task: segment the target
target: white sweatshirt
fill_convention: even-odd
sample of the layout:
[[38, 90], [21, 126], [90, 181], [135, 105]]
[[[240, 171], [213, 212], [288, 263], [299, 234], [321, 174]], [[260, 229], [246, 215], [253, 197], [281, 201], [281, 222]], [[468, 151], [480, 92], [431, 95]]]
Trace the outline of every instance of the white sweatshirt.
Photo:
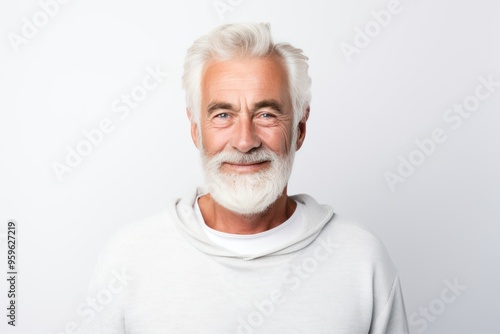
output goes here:
[[213, 243], [195, 220], [193, 205], [196, 193], [191, 198], [178, 200], [164, 212], [143, 221], [126, 226], [112, 238], [100, 257], [90, 287], [86, 303], [79, 310], [82, 321], [79, 333], [134, 334], [196, 333], [231, 334], [235, 333], [380, 334], [409, 334], [398, 274], [381, 242], [360, 225], [335, 214], [329, 206], [319, 205], [311, 196], [303, 195], [292, 196], [294, 200], [304, 204], [305, 222], [304, 232], [294, 241], [261, 254], [244, 256], [236, 254]]

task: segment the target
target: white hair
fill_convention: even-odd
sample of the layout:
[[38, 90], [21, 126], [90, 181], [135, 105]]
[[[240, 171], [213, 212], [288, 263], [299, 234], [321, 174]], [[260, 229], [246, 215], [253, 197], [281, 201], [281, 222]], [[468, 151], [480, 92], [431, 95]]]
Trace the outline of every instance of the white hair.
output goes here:
[[201, 83], [204, 70], [209, 61], [220, 61], [229, 60], [239, 57], [253, 57], [257, 58], [275, 56], [282, 61], [287, 73], [293, 111], [294, 127], [302, 120], [308, 110], [311, 97], [310, 89], [311, 80], [308, 74], [308, 58], [304, 55], [302, 50], [294, 47], [287, 43], [274, 43], [271, 34], [269, 23], [239, 23], [220, 26], [196, 40], [188, 50], [184, 65], [183, 86], [186, 92], [186, 103], [191, 116], [191, 120], [199, 125], [201, 105]]

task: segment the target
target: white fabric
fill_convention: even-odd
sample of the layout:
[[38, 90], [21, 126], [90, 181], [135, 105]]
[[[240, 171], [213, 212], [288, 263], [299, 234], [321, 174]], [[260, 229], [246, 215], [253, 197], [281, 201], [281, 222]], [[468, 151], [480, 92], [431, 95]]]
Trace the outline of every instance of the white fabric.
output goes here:
[[398, 274], [381, 242], [363, 227], [345, 218], [334, 214], [330, 207], [316, 203], [314, 199], [306, 195], [292, 196], [294, 200], [304, 204], [305, 221], [301, 236], [294, 241], [259, 254], [239, 255], [212, 242], [193, 218], [196, 193], [189, 198], [175, 201], [166, 211], [143, 221], [126, 226], [113, 237], [99, 258], [90, 286], [87, 304], [78, 309], [81, 316], [80, 333], [134, 334], [195, 333], [221, 334], [252, 333], [409, 334]]
[[220, 246], [241, 255], [254, 255], [267, 252], [277, 247], [293, 242], [300, 234], [304, 226], [303, 204], [298, 202], [294, 212], [289, 219], [276, 227], [267, 231], [255, 234], [247, 235], [224, 233], [211, 228], [207, 226], [204, 220], [198, 204], [198, 200], [196, 200], [194, 206], [195, 218], [209, 239]]

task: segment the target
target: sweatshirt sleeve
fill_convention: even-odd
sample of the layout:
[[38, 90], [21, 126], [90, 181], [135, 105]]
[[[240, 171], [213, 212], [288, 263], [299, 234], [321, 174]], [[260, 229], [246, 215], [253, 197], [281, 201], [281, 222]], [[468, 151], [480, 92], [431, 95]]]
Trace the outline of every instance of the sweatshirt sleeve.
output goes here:
[[370, 334], [408, 334], [409, 332], [402, 292], [399, 278], [399, 274], [394, 280], [390, 294], [385, 305], [379, 314], [375, 314], [369, 333]]

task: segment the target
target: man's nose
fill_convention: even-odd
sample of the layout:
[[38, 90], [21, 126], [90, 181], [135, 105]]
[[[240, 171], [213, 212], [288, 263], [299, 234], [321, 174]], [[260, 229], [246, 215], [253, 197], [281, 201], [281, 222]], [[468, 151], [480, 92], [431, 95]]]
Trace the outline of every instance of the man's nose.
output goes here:
[[251, 117], [240, 117], [235, 125], [231, 143], [232, 147], [243, 153], [246, 153], [253, 149], [261, 146], [261, 139], [257, 134], [255, 130], [255, 126], [252, 121]]

